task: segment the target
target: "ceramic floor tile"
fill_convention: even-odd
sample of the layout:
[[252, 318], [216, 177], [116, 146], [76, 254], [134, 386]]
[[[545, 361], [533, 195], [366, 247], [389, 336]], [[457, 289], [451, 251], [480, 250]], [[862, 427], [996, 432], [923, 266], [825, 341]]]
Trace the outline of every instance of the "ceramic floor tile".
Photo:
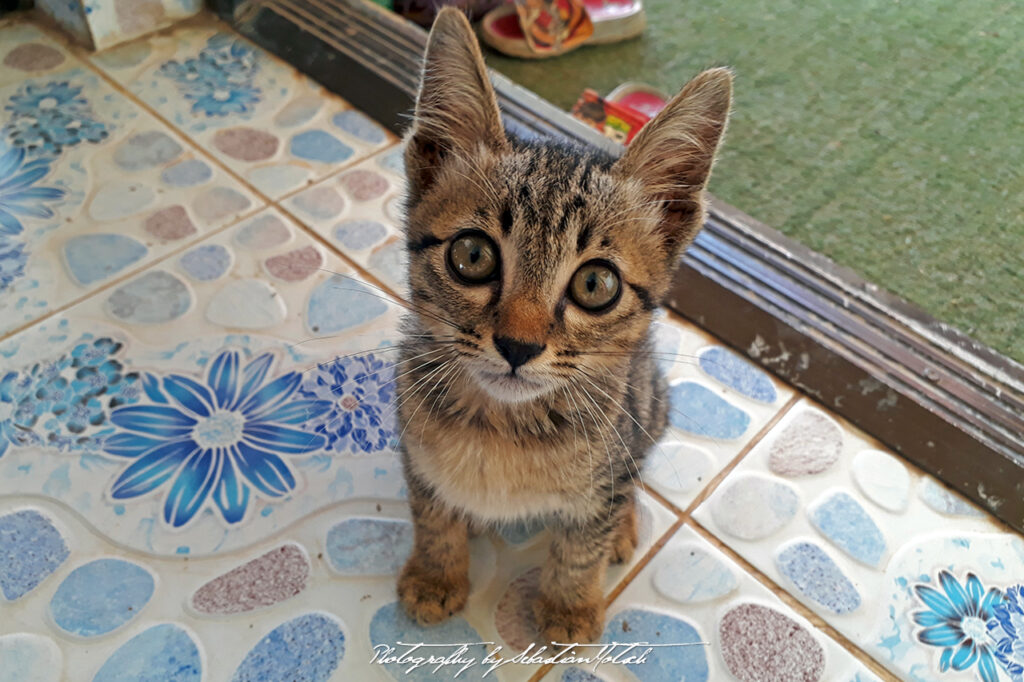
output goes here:
[[[395, 665], [376, 665], [370, 661], [375, 646], [403, 641], [432, 643], [492, 641], [508, 650], [525, 634], [516, 599], [507, 597], [509, 581], [544, 559], [543, 535], [521, 527], [472, 539], [471, 593], [466, 610], [445, 625], [426, 629], [411, 624], [395, 607], [395, 576], [412, 544], [407, 505], [397, 501], [352, 501], [314, 513], [290, 529], [286, 537], [263, 538], [236, 551], [200, 558], [126, 551], [59, 503], [11, 496], [0, 502], [0, 532], [18, 530], [32, 534], [35, 549], [48, 551], [49, 564], [21, 562], [21, 575], [35, 581], [27, 591], [5, 606], [5, 617], [0, 625], [0, 660], [15, 660], [6, 672], [21, 680], [135, 679], [133, 671], [145, 670], [152, 680], [359, 680], [452, 679], [455, 670], [434, 676], [424, 669], [405, 676]], [[667, 529], [670, 515], [649, 499], [642, 505], [645, 522], [641, 550]], [[509, 681], [528, 679], [538, 667], [511, 665], [486, 678]], [[481, 680], [486, 668], [478, 665], [457, 679]], [[296, 662], [301, 657], [306, 676], [295, 676]], [[5, 651], [18, 650], [17, 660], [2, 658]]]
[[103, 285], [257, 208], [259, 200], [240, 184], [201, 158], [175, 133], [120, 94], [36, 30], [18, 23], [0, 30], [0, 61], [8, 62], [25, 48], [37, 55], [35, 65], [51, 65], [50, 70], [24, 72], [9, 65], [0, 70], [0, 245], [0, 333], [15, 329], [94, 290]]
[[[0, 534], [34, 548], [0, 556], [0, 588], [13, 616], [0, 623], [0, 650], [17, 649], [28, 679], [57, 664], [66, 670], [89, 670], [106, 680], [165, 651], [219, 681], [238, 668], [263, 679], [285, 679], [277, 639], [292, 636], [321, 652], [322, 679], [387, 679], [387, 669], [367, 664], [371, 643], [409, 639], [420, 632], [394, 610], [394, 575], [409, 541], [403, 483], [395, 451], [390, 355], [399, 310], [275, 210], [268, 209], [0, 343], [7, 371], [0, 386]], [[523, 524], [474, 541], [474, 595], [463, 619], [423, 637], [484, 639], [513, 646], [530, 631], [518, 604], [546, 553], [545, 533]], [[676, 520], [675, 514], [648, 495], [642, 495], [638, 561]], [[536, 668], [502, 670], [496, 679], [525, 680]], [[606, 581], [610, 592], [632, 565], [611, 568]], [[259, 557], [264, 558], [201, 590], [204, 583]], [[261, 644], [260, 639], [279, 626], [284, 629]], [[252, 582], [268, 588], [254, 595]], [[384, 515], [389, 524], [366, 519]]]
[[[318, 509], [354, 495], [397, 497], [403, 483], [393, 450], [392, 384], [387, 349], [395, 334], [397, 307], [351, 276], [342, 261], [326, 253], [306, 234], [269, 209], [5, 341], [0, 348], [7, 372], [0, 387], [0, 489], [60, 499], [116, 543], [139, 551], [201, 555], [245, 546]], [[172, 479], [171, 472], [184, 462], [184, 469]]]
[[[736, 680], [744, 682], [867, 682], [879, 679], [857, 659], [795, 612], [736, 564], [689, 527], [683, 526], [609, 607], [602, 644], [642, 642], [657, 645], [699, 643], [691, 646], [663, 646], [653, 649], [642, 664], [629, 665], [584, 663], [579, 665], [557, 665], [544, 677], [545, 682], [620, 682], [637, 679], [653, 682], [694, 682]], [[606, 652], [607, 656], [639, 654], [646, 648], [642, 645], [627, 654], [624, 645]]]
[[1013, 640], [1011, 613], [1017, 606], [996, 607], [1024, 577], [1024, 541], [959, 496], [887, 452], [857, 430], [847, 427], [805, 400], [786, 415], [695, 512], [696, 520], [897, 675], [906, 680], [1011, 680], [995, 656], [997, 642], [1010, 650]]
[[336, 96], [331, 95], [288, 65], [210, 21], [208, 25], [179, 27], [172, 32], [137, 41], [101, 53], [93, 58], [95, 63], [187, 135], [270, 198], [276, 199], [394, 142], [393, 136]]
[[401, 235], [403, 178], [402, 146], [395, 146], [378, 154], [287, 199], [283, 204], [287, 209], [344, 253], [372, 273], [383, 283], [400, 295], [405, 295], [406, 287], [404, 242]]
[[658, 445], [649, 452], [644, 472], [644, 482], [681, 510], [686, 508], [708, 484], [790, 400], [794, 393], [791, 388], [776, 381], [753, 364], [721, 345], [718, 341], [695, 326], [674, 315], [660, 314], [655, 326], [655, 354], [669, 380], [669, 429]]

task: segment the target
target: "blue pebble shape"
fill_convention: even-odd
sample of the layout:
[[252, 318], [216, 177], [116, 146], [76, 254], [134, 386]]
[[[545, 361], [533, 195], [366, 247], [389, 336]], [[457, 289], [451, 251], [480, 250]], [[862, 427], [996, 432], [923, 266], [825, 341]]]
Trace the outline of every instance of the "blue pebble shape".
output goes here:
[[189, 159], [176, 164], [163, 171], [160, 178], [164, 183], [176, 187], [190, 187], [204, 183], [212, 178], [212, 169], [205, 162], [195, 159]]
[[335, 333], [365, 323], [387, 312], [387, 303], [379, 298], [378, 294], [361, 284], [348, 278], [338, 276], [334, 276], [319, 285], [312, 293], [307, 308], [306, 322], [313, 333], [322, 334]]
[[99, 636], [112, 631], [134, 618], [149, 601], [154, 591], [154, 579], [148, 571], [139, 565], [120, 559], [97, 559], [78, 567], [68, 575], [58, 588], [50, 603], [50, 613], [57, 626], [69, 633], [85, 637]]
[[148, 251], [146, 246], [134, 238], [115, 234], [93, 234], [73, 237], [64, 244], [64, 255], [69, 271], [79, 284], [88, 285], [107, 278], [120, 271], [144, 257]]
[[373, 144], [379, 144], [386, 139], [384, 132], [377, 124], [360, 112], [352, 110], [348, 110], [335, 115], [332, 120], [333, 124], [342, 130], [366, 142]]
[[[681, 619], [661, 613], [638, 609], [629, 609], [618, 613], [610, 618], [600, 641], [607, 644], [615, 642], [621, 643], [678, 644], [696, 643], [704, 641], [697, 629]], [[645, 682], [705, 682], [710, 677], [705, 645], [656, 647], [643, 663], [627, 664], [627, 668]], [[646, 647], [639, 646], [623, 656], [639, 655]], [[613, 656], [624, 651], [623, 646], [607, 654]]]
[[364, 250], [373, 246], [382, 240], [387, 235], [388, 231], [384, 225], [376, 221], [370, 220], [350, 220], [338, 224], [334, 229], [334, 238], [344, 247], [354, 250]]
[[192, 293], [182, 280], [170, 273], [160, 270], [150, 270], [113, 291], [106, 301], [106, 308], [109, 314], [122, 321], [138, 324], [154, 324], [166, 322], [179, 318], [189, 310], [193, 302]]
[[801, 593], [835, 614], [840, 615], [855, 611], [861, 604], [861, 598], [855, 587], [827, 553], [817, 545], [809, 542], [798, 542], [781, 550], [776, 556], [776, 563], [781, 573], [791, 580]]
[[345, 653], [345, 636], [338, 621], [327, 614], [308, 613], [281, 624], [260, 640], [246, 656], [233, 675], [232, 682], [325, 682], [338, 666]]
[[210, 244], [197, 247], [184, 254], [180, 260], [180, 264], [187, 274], [198, 281], [212, 281], [222, 276], [227, 270], [231, 262], [231, 254], [223, 245]]
[[700, 353], [699, 360], [700, 367], [707, 375], [753, 400], [770, 404], [777, 400], [777, 392], [767, 374], [736, 354], [722, 347], [712, 347]]
[[[395, 601], [380, 608], [372, 617], [369, 628], [370, 640], [375, 652], [384, 651], [384, 647], [396, 647], [393, 656], [400, 656], [409, 647], [397, 646], [396, 642], [434, 644], [481, 642], [481, 636], [461, 617], [454, 617], [438, 625], [423, 627], [410, 620], [401, 606]], [[396, 681], [425, 682], [444, 679], [464, 680], [469, 682], [493, 679], [494, 675], [482, 677], [489, 667], [479, 664], [468, 668], [456, 678], [455, 674], [462, 666], [444, 666], [435, 673], [432, 666], [425, 665], [408, 672], [409, 663], [385, 662], [381, 665]], [[481, 662], [487, 653], [484, 644], [477, 644], [470, 647], [460, 658], [474, 658]], [[432, 647], [429, 653], [433, 655], [448, 656], [456, 651], [456, 646], [446, 647]]]
[[687, 381], [675, 385], [670, 388], [671, 409], [670, 414], [670, 422], [675, 427], [693, 434], [715, 439], [735, 439], [743, 435], [750, 424], [751, 419], [747, 412], [732, 405], [701, 384]]
[[886, 542], [879, 528], [855, 498], [845, 492], [837, 492], [815, 506], [810, 513], [811, 520], [821, 533], [835, 545], [853, 558], [870, 566], [878, 566], [886, 550]]
[[384, 168], [398, 175], [405, 175], [404, 158], [404, 146], [397, 146], [391, 150], [382, 154], [378, 158], [378, 163]]
[[200, 682], [202, 675], [202, 665], [197, 645], [185, 630], [175, 624], [162, 624], [151, 627], [126, 642], [110, 656], [97, 673], [92, 682]]
[[0, 590], [6, 600], [15, 600], [31, 591], [58, 568], [68, 557], [69, 551], [61, 534], [45, 516], [34, 510], [23, 510], [0, 517]]
[[147, 131], [132, 136], [116, 149], [114, 155], [114, 160], [117, 165], [126, 170], [133, 171], [138, 171], [165, 164], [177, 158], [183, 151], [181, 145], [168, 135], [160, 131]]
[[412, 525], [406, 521], [390, 519], [352, 518], [341, 522], [330, 529], [327, 535], [327, 553], [332, 567], [340, 573], [347, 575], [395, 575], [402, 566], [412, 549], [413, 535]]
[[299, 134], [293, 137], [290, 143], [290, 150], [293, 155], [299, 158], [326, 163], [336, 163], [346, 160], [354, 153], [353, 149], [325, 131], [319, 130], [311, 130]]

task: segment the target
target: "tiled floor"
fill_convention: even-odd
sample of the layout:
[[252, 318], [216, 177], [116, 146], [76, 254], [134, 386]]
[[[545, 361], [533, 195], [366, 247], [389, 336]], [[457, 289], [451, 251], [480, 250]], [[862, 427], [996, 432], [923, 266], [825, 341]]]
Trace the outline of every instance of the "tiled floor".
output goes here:
[[[409, 623], [395, 606], [394, 576], [410, 545], [410, 529], [394, 447], [390, 356], [404, 283], [397, 223], [402, 159], [392, 136], [259, 50], [203, 22], [89, 59], [28, 24], [0, 24], [1, 151], [0, 156], [0, 646], [0, 680], [433, 680], [430, 670], [370, 664], [372, 646], [399, 642], [490, 642], [518, 652], [534, 635], [527, 605], [545, 549], [545, 531], [522, 525], [473, 540], [472, 596], [465, 614], [426, 631]], [[1024, 542], [938, 484], [725, 349], [694, 326], [665, 315], [658, 322], [658, 349], [672, 382], [672, 433], [651, 453], [642, 502], [641, 547], [632, 565], [609, 571], [607, 641], [693, 645], [657, 648], [642, 666], [503, 666], [489, 679], [737, 681], [1020, 680], [1024, 601], [1011, 587], [1024, 580]], [[487, 668], [477, 665], [458, 679], [481, 679]]]

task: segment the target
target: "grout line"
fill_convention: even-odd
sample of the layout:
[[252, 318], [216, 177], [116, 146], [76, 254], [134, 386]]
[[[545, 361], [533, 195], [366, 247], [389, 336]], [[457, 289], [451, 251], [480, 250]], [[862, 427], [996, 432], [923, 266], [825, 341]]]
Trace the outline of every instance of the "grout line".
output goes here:
[[613, 588], [606, 598], [605, 603], [606, 608], [610, 606], [631, 583], [634, 578], [644, 569], [684, 523], [684, 519], [679, 518], [655, 541], [646, 553]]
[[764, 438], [791, 409], [803, 398], [803, 393], [796, 392], [751, 439], [739, 452], [704, 488], [681, 514], [684, 518], [690, 516], [696, 508], [706, 500], [717, 488], [726, 477], [734, 470], [753, 448], [761, 442]]
[[638, 488], [666, 507], [668, 510], [679, 518], [683, 518], [683, 512], [677, 506], [673, 504], [666, 498], [656, 491], [645, 482], [641, 480]]
[[734, 562], [748, 575], [754, 578], [767, 588], [786, 605], [836, 642], [882, 679], [888, 682], [900, 682], [899, 678], [885, 668], [872, 657], [779, 585], [771, 578], [759, 570], [693, 518], [687, 518], [686, 525]]

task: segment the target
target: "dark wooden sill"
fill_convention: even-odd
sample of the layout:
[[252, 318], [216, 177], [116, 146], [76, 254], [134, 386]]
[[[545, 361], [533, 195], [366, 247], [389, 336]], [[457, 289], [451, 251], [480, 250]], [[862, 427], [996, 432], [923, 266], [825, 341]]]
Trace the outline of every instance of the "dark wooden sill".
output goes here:
[[[872, 435], [915, 464], [932, 473], [1020, 531], [1024, 531], [1024, 367], [973, 340], [724, 203], [713, 200], [706, 227], [685, 255], [672, 293], [666, 304]], [[236, 29], [400, 134], [405, 127], [413, 104], [426, 34], [417, 26], [362, 0], [255, 0], [235, 5], [236, 0], [214, 0], [214, 9]], [[618, 146], [498, 74], [493, 75], [507, 127], [519, 134], [568, 138], [622, 152]]]

